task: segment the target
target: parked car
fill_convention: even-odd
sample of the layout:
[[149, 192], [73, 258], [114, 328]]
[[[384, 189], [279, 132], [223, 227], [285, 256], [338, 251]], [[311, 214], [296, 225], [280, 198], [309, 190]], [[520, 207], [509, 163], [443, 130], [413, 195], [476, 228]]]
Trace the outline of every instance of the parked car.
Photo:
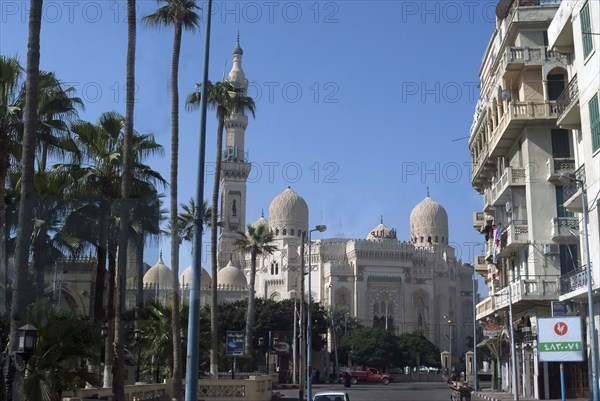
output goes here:
[[313, 397], [313, 401], [350, 401], [348, 393], [339, 391], [326, 391], [322, 392], [315, 393]]

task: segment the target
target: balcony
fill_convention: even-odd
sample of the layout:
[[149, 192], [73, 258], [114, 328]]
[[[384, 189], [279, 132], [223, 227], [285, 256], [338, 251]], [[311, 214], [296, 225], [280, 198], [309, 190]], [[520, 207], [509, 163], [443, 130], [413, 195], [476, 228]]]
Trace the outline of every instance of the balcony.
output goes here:
[[494, 258], [494, 252], [497, 252], [493, 244], [493, 239], [489, 239], [485, 244], [485, 260], [489, 262], [491, 264]]
[[561, 176], [571, 174], [575, 171], [575, 162], [574, 158], [556, 158], [552, 157], [547, 160], [548, 169], [548, 173], [547, 180], [555, 185], [563, 185], [563, 180], [562, 182]]
[[501, 234], [499, 257], [507, 257], [511, 256], [515, 253], [524, 245], [528, 244], [528, 227], [525, 221], [513, 221]]
[[579, 103], [578, 80], [576, 75], [575, 75], [557, 99], [557, 111], [558, 109], [557, 125], [563, 128], [574, 129], [579, 129], [581, 122]]
[[[512, 301], [513, 307], [521, 308], [521, 306], [528, 307], [522, 303], [556, 300], [560, 294], [560, 276], [535, 276], [528, 278], [517, 278], [515, 282], [510, 283], [512, 294]], [[508, 287], [506, 286], [479, 303], [476, 307], [477, 319], [483, 318], [495, 312], [508, 307], [510, 301]]]
[[493, 223], [493, 216], [487, 213], [483, 212], [473, 212], [473, 226], [475, 230], [481, 233], [485, 232], [485, 228], [491, 226]]
[[584, 265], [581, 269], [575, 270], [565, 274], [560, 277], [560, 291], [561, 295], [560, 300], [580, 298], [587, 298], [587, 277], [586, 266]]
[[530, 102], [512, 102], [508, 104], [507, 110], [499, 119], [492, 132], [490, 140], [489, 157], [504, 156], [513, 145], [520, 135], [524, 127], [532, 122], [549, 123], [553, 124], [558, 115], [556, 101], [532, 101]]
[[[566, 209], [574, 212], [581, 213], [583, 212], [582, 197], [582, 191], [580, 185], [577, 181], [572, 180], [565, 183], [563, 187], [563, 198], [566, 199], [563, 204]], [[586, 175], [585, 172], [585, 166], [581, 165], [575, 172], [575, 179], [585, 182]]]
[[511, 47], [507, 48], [504, 54], [500, 68], [503, 74], [503, 78], [509, 80], [511, 79], [516, 80], [523, 70], [533, 66], [539, 67], [544, 63], [550, 61], [557, 61], [567, 65], [568, 60], [568, 56], [548, 49], [545, 45], [540, 47]]
[[488, 263], [485, 256], [478, 255], [475, 259], [475, 271], [485, 277], [488, 273]]
[[577, 243], [579, 240], [579, 217], [555, 217], [551, 219], [551, 235], [552, 241], [561, 244]]
[[510, 201], [510, 191], [508, 190], [510, 186], [524, 186], [526, 183], [526, 173], [524, 168], [507, 167], [498, 181], [493, 184], [484, 194], [484, 203], [486, 207], [489, 206], [505, 204], [508, 201]]

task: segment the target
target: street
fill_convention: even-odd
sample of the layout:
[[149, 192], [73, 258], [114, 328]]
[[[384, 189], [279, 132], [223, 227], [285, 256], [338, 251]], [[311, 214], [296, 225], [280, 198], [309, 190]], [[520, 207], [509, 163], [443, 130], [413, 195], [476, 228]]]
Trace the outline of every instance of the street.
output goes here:
[[[372, 401], [387, 400], [418, 401], [446, 401], [450, 400], [450, 388], [445, 382], [415, 382], [413, 383], [391, 383], [387, 386], [379, 384], [356, 384], [349, 388], [346, 388], [339, 384], [319, 384], [313, 386], [313, 395], [320, 391], [335, 390], [347, 392], [351, 401]], [[283, 396], [282, 401], [298, 400], [298, 389], [291, 390], [274, 390]], [[479, 400], [479, 397], [473, 397], [472, 400]]]

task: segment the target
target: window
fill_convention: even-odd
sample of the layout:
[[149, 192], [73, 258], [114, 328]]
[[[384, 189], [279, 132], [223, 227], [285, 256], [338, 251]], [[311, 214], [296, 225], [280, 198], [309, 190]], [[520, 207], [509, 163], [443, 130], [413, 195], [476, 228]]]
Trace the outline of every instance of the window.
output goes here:
[[593, 44], [592, 39], [590, 18], [589, 5], [589, 1], [587, 1], [582, 8], [580, 13], [581, 27], [583, 47], [583, 52], [584, 60], [592, 52], [593, 48]]
[[567, 158], [571, 157], [569, 142], [569, 131], [564, 129], [551, 129], [552, 153], [553, 158]]
[[560, 259], [561, 275], [577, 270], [579, 266], [578, 250], [576, 244], [569, 245], [559, 245], [560, 253]]
[[588, 104], [592, 142], [594, 152], [600, 149], [600, 111], [597, 93], [590, 101]]
[[557, 100], [560, 95], [565, 89], [565, 79], [563, 74], [548, 74], [547, 78], [548, 90], [548, 100], [552, 101]]
[[562, 186], [558, 186], [556, 187], [555, 188], [556, 197], [557, 211], [557, 217], [574, 217], [574, 212], [569, 211], [564, 208], [564, 201], [565, 203], [563, 187]]

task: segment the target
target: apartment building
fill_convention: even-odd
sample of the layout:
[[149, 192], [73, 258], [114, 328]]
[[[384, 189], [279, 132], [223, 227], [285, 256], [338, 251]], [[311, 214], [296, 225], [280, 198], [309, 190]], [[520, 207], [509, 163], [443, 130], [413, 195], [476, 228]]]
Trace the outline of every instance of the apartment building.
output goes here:
[[[592, 360], [595, 356], [596, 372], [596, 399], [599, 392], [598, 373], [598, 337], [595, 333], [595, 344], [591, 346], [590, 329], [590, 316], [592, 316], [596, 332], [599, 324], [600, 297], [598, 293], [600, 286], [600, 215], [598, 211], [600, 190], [600, 106], [600, 2], [593, 0], [571, 0], [562, 2], [548, 30], [548, 40], [550, 49], [568, 56], [567, 74], [569, 83], [557, 100], [558, 113], [557, 124], [561, 129], [568, 129], [571, 133], [570, 141], [574, 144], [575, 179], [566, 180], [563, 192], [564, 208], [570, 213], [575, 212], [581, 227], [578, 250], [579, 263], [572, 269], [561, 273], [560, 300], [572, 303], [584, 319], [585, 340], [588, 345], [586, 363], [592, 368]], [[588, 262], [590, 266], [591, 283], [588, 283]], [[587, 222], [587, 245], [584, 227]]]
[[[552, 316], [551, 302], [563, 299], [565, 277], [581, 269], [580, 218], [570, 206], [574, 201], [570, 186], [564, 184], [565, 177], [574, 173], [579, 162], [578, 154], [592, 139], [580, 144], [571, 126], [557, 124], [565, 112], [560, 99], [570, 88], [572, 55], [558, 48], [549, 47], [549, 27], [553, 19], [565, 6], [558, 1], [500, 0], [496, 9], [496, 26], [482, 60], [480, 72], [480, 96], [470, 134], [469, 147], [472, 158], [472, 186], [484, 196], [484, 209], [474, 213], [474, 226], [484, 237], [486, 253], [476, 259], [476, 269], [488, 279], [489, 296], [477, 305], [477, 320], [483, 325], [494, 371], [494, 384], [505, 391], [537, 399], [560, 398], [559, 363], [540, 362], [537, 347], [537, 319]], [[586, 397], [589, 393], [589, 371], [587, 363], [565, 363], [566, 397]], [[574, 302], [572, 311], [585, 316], [586, 304]], [[516, 387], [512, 383], [512, 357], [516, 365]], [[511, 352], [511, 330], [514, 337], [515, 353]], [[485, 330], [486, 327], [500, 327], [500, 330]]]

